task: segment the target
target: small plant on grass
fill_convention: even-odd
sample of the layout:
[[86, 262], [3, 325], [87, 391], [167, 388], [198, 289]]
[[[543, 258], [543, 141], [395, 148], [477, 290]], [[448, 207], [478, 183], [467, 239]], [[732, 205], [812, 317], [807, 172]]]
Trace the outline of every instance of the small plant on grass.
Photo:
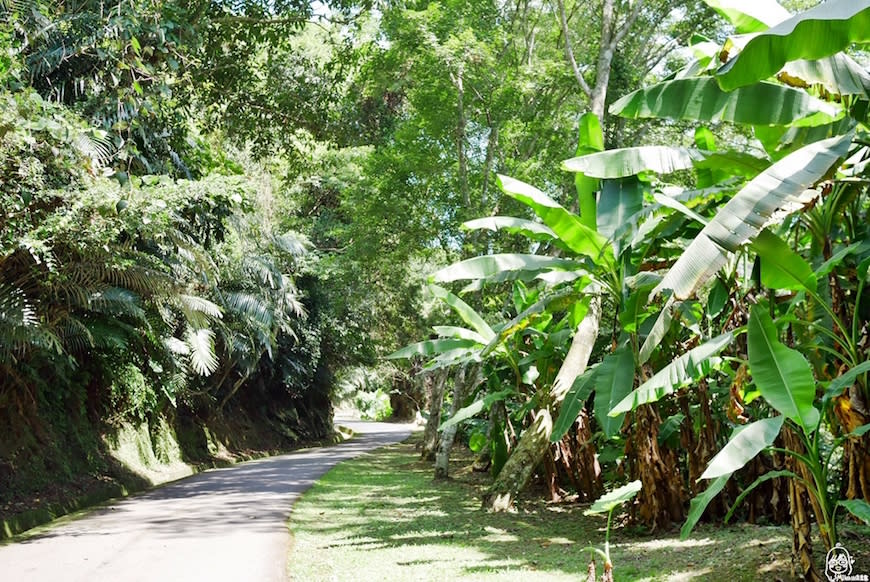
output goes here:
[[595, 582], [596, 576], [594, 554], [597, 553], [604, 561], [604, 572], [602, 576], [602, 582], [613, 582], [613, 567], [610, 555], [609, 536], [612, 517], [614, 510], [633, 498], [641, 489], [642, 485], [640, 480], [635, 480], [604, 495], [595, 502], [583, 515], [590, 515], [607, 513], [607, 522], [605, 536], [604, 550], [591, 546], [586, 546], [583, 550], [588, 550], [593, 554], [589, 565], [587, 577], [587, 582]]

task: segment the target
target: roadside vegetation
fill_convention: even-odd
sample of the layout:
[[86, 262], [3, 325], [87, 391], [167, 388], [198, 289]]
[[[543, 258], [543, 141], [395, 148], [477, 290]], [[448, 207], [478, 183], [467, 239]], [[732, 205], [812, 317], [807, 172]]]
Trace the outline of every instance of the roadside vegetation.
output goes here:
[[680, 530], [685, 541], [745, 522], [790, 526], [789, 569], [797, 580], [822, 580], [823, 556], [857, 525], [870, 523], [870, 195], [870, 73], [870, 1], [599, 0], [382, 0], [245, 0], [0, 0], [0, 518], [100, 486], [150, 482], [166, 466], [215, 462], [330, 437], [334, 404], [344, 398], [372, 417], [426, 418], [420, 453], [436, 479], [450, 479], [453, 444], [469, 445], [482, 481], [481, 506], [508, 516], [474, 515], [502, 531], [522, 500], [589, 504], [631, 490], [614, 536]]
[[[385, 448], [335, 467], [295, 504], [290, 523], [293, 539], [288, 564], [291, 579], [300, 581], [357, 580], [586, 580], [590, 555], [583, 547], [603, 545], [605, 516], [585, 516], [589, 504], [569, 500], [559, 503], [544, 502], [535, 490], [521, 499], [515, 513], [492, 513], [479, 509], [488, 481], [487, 475], [472, 470], [475, 453], [459, 446], [451, 463], [451, 480], [434, 481], [428, 464], [419, 459], [420, 434], [405, 443]], [[617, 510], [611, 550], [616, 580], [728, 580], [741, 581], [789, 579], [790, 530], [787, 526], [738, 524], [723, 527], [713, 524], [701, 525], [691, 540], [681, 541], [677, 529], [650, 533], [647, 529], [626, 524], [627, 515]], [[845, 541], [859, 564], [870, 562], [870, 548], [861, 546], [868, 529], [849, 528]], [[597, 558], [597, 572], [601, 574], [604, 564]]]

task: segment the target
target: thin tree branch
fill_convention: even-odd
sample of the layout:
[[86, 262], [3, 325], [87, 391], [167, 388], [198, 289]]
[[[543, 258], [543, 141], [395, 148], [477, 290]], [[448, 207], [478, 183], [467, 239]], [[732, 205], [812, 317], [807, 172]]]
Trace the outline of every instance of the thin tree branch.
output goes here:
[[578, 66], [571, 46], [564, 4], [563, 0], [557, 0], [560, 23], [565, 42], [564, 46], [566, 57], [568, 60], [576, 80], [587, 97], [591, 99], [592, 95], [591, 89], [586, 81], [583, 77], [581, 72]]

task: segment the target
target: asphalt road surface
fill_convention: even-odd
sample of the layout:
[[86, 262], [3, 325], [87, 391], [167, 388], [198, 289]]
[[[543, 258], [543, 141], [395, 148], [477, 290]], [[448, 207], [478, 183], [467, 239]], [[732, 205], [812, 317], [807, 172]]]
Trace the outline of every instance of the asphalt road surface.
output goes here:
[[411, 433], [411, 425], [341, 421], [358, 435], [349, 441], [330, 447], [304, 450], [201, 473], [173, 484], [102, 507], [82, 518], [60, 524], [31, 537], [0, 547], [0, 582], [132, 582], [170, 581], [239, 582], [283, 582], [287, 577], [287, 559], [290, 540], [287, 523], [293, 502], [335, 464], [358, 456], [379, 447], [404, 440]]

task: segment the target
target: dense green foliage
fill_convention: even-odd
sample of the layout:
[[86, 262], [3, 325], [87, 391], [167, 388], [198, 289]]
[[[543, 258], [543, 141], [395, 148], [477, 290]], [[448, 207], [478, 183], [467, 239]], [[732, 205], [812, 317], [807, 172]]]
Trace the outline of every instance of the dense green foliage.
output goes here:
[[[0, 491], [11, 499], [77, 473], [103, 470], [104, 438], [123, 424], [170, 418], [178, 427], [223, 422], [266, 427], [287, 442], [322, 436], [330, 429], [330, 396], [361, 392], [356, 401], [371, 414], [429, 412], [431, 434], [424, 448], [443, 477], [457, 428], [495, 478], [485, 503], [506, 508], [533, 478], [546, 483], [549, 497], [594, 500], [628, 481], [643, 484], [629, 514], [654, 529], [682, 522], [687, 535], [700, 518], [792, 521], [796, 572], [813, 577], [809, 525], [815, 519], [826, 549], [837, 543], [837, 519], [866, 516], [870, 499], [868, 356], [868, 96], [866, 2], [832, 0], [821, 7], [772, 2], [528, 1], [245, 2], [0, 0], [0, 392]], [[81, 461], [59, 468], [43, 461], [60, 450]]]

